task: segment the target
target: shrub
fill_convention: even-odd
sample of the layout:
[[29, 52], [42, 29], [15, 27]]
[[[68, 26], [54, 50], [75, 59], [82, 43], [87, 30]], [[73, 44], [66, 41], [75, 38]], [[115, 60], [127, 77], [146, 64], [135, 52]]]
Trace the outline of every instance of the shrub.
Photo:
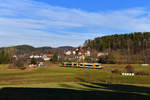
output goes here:
[[123, 72], [117, 69], [114, 70], [112, 70], [112, 73], [119, 74], [121, 74]]
[[34, 58], [31, 59], [31, 64], [37, 65], [35, 64], [37, 64], [37, 60]]
[[135, 71], [134, 67], [131, 65], [127, 65], [125, 68], [127, 73], [134, 73]]
[[142, 71], [138, 71], [140, 72], [136, 72], [136, 75], [143, 75], [141, 76], [146, 75], [150, 75], [150, 72]]
[[115, 58], [115, 56], [110, 54], [110, 55], [106, 57], [106, 62], [109, 64], [115, 64], [116, 63]]

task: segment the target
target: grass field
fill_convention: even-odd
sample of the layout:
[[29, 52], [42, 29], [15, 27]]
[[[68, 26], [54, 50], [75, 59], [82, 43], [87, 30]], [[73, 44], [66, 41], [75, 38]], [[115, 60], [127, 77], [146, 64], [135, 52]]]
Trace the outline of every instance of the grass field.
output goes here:
[[[140, 98], [149, 98], [150, 94], [150, 76], [123, 76], [115, 74], [112, 74], [109, 70], [117, 69], [121, 69], [124, 70], [125, 65], [116, 65], [106, 67], [105, 66], [103, 70], [85, 69], [67, 68], [60, 67], [57, 65], [53, 65], [33, 70], [24, 70], [24, 71], [16, 69], [17, 70], [9, 69], [8, 70], [8, 65], [0, 65], [0, 100], [6, 100], [12, 98], [14, 98], [11, 100], [20, 100], [20, 99], [17, 98], [21, 96], [21, 100], [39, 100], [48, 99], [52, 98], [68, 100], [72, 99], [75, 100], [79, 99], [81, 100], [85, 98], [89, 100], [95, 98], [111, 99], [112, 98], [117, 99], [122, 97], [120, 96], [124, 96], [124, 100], [128, 99], [128, 94], [132, 98], [136, 97]], [[135, 66], [136, 70], [141, 70], [150, 71], [150, 66], [140, 67], [142, 66], [136, 65]], [[27, 98], [29, 97], [24, 98], [22, 97], [27, 96], [29, 96], [27, 95], [35, 97], [33, 98]], [[44, 98], [39, 97], [39, 95], [43, 97]]]

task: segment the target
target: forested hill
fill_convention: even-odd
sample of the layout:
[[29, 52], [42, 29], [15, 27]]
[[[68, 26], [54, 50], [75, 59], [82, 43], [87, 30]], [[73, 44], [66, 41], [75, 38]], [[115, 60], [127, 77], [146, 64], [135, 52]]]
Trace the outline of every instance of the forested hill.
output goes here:
[[93, 40], [89, 40], [85, 41], [84, 46], [86, 48], [90, 48], [99, 52], [107, 52], [111, 55], [113, 60], [116, 60], [115, 63], [150, 63], [150, 32], [135, 32], [137, 33], [123, 34], [118, 34], [100, 37], [98, 37]]
[[16, 49], [17, 50], [17, 54], [21, 54], [30, 53], [40, 53], [38, 54], [43, 53], [47, 53], [51, 52], [53, 48], [51, 47], [40, 47], [36, 48], [32, 46], [28, 45], [21, 45], [17, 46], [14, 46]]
[[106, 36], [100, 37], [98, 37], [93, 40], [89, 40], [85, 41], [84, 46], [85, 47], [89, 47], [95, 49], [99, 51], [102, 51], [108, 49], [112, 50], [123, 49], [130, 49], [128, 48], [132, 49], [131, 48], [135, 50], [136, 53], [136, 50], [146, 49], [148, 48], [149, 50], [150, 46], [150, 32], [135, 32], [137, 33], [123, 34], [118, 35], [118, 34]]
[[7, 47], [0, 48], [0, 51], [10, 48], [13, 49], [14, 52], [14, 49], [17, 55], [24, 54], [29, 54], [36, 53], [34, 54], [43, 53], [50, 53], [54, 50], [53, 49], [52, 47], [40, 47], [36, 48], [32, 46], [28, 45], [17, 45], [19, 46]]
[[71, 49], [74, 47], [68, 46], [62, 46], [57, 48], [47, 47], [49, 46], [45, 47], [35, 47], [28, 45], [17, 45], [19, 46], [7, 47], [0, 48], [0, 51], [2, 51], [2, 50], [10, 48], [15, 49], [15, 51], [17, 55], [24, 54], [39, 54], [44, 53], [42, 54], [47, 53], [55, 53], [61, 50], [62, 51], [65, 49]]
[[69, 46], [60, 46], [62, 47], [57, 47], [62, 50], [69, 49], [73, 49], [75, 47]]

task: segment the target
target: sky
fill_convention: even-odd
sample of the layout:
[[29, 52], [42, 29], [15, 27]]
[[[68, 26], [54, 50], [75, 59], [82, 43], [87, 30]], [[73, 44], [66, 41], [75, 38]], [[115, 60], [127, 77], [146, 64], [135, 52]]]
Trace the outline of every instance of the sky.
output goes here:
[[0, 47], [12, 46], [25, 44], [30, 45], [37, 47], [48, 46], [54, 47], [65, 46], [76, 46], [83, 45], [84, 41], [88, 39], [93, 39], [96, 37], [100, 37], [105, 35], [120, 34], [134, 32], [146, 32], [150, 31], [150, 0], [0, 0]]

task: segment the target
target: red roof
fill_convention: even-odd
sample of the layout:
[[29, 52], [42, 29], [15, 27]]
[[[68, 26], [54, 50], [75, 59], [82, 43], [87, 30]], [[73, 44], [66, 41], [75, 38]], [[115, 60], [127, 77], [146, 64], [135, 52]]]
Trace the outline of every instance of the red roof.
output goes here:
[[43, 56], [43, 54], [40, 54], [40, 56]]
[[85, 50], [80, 50], [79, 52], [84, 53], [88, 52]]
[[46, 54], [47, 57], [53, 57], [55, 55], [51, 54]]

